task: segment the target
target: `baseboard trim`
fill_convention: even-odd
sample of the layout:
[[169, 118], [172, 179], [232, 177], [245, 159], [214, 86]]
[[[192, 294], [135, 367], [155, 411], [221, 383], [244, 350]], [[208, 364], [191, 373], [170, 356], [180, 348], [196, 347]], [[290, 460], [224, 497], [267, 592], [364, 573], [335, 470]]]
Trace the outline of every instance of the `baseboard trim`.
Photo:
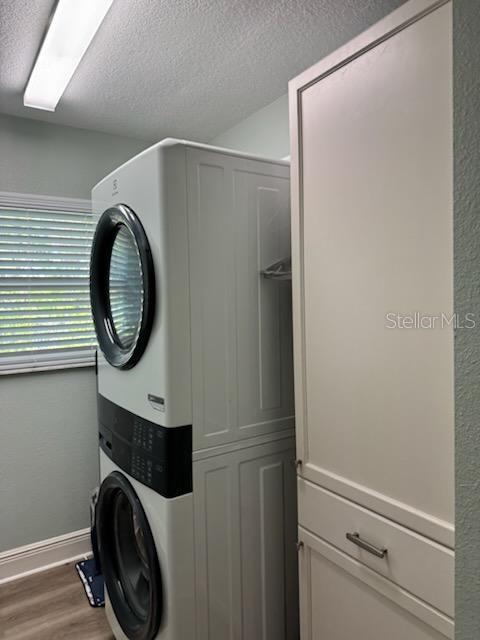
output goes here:
[[0, 553], [0, 585], [22, 577], [64, 564], [68, 562], [91, 556], [90, 530], [87, 528], [13, 549]]

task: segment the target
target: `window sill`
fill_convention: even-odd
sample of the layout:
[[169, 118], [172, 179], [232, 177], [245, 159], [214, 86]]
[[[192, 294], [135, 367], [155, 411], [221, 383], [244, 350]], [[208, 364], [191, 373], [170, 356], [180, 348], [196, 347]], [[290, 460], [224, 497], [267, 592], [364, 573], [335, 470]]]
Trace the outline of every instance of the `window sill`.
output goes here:
[[95, 351], [93, 351], [73, 352], [59, 356], [58, 354], [35, 359], [24, 356], [5, 358], [0, 358], [0, 375], [7, 375], [42, 372], [76, 368], [95, 367]]

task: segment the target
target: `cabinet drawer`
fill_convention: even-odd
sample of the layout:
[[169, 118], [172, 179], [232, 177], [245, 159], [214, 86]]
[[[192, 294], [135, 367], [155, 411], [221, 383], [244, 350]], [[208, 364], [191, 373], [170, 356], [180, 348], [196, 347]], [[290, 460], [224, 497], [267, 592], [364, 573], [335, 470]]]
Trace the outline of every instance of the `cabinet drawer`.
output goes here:
[[454, 625], [451, 619], [359, 562], [300, 527], [299, 536], [302, 546], [299, 551], [301, 621], [301, 636], [303, 640], [445, 640], [454, 638]]
[[[454, 551], [434, 542], [318, 486], [299, 478], [298, 483], [298, 495], [299, 525], [303, 527], [398, 585], [452, 618], [454, 614]], [[370, 551], [360, 547], [355, 541], [360, 542], [364, 541], [375, 548]], [[381, 549], [387, 550], [383, 558], [377, 557], [374, 552]], [[347, 539], [347, 534], [356, 534], [361, 538], [357, 541]]]

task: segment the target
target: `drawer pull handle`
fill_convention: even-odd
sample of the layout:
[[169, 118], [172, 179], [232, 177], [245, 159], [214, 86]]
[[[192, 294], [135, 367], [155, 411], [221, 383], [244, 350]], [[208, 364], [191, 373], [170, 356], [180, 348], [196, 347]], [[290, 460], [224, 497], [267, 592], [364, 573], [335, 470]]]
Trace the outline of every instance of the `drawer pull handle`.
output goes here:
[[376, 557], [383, 558], [387, 555], [388, 551], [386, 548], [380, 548], [375, 546], [364, 540], [360, 537], [359, 533], [347, 533], [346, 537], [349, 541], [368, 552], [376, 556]]

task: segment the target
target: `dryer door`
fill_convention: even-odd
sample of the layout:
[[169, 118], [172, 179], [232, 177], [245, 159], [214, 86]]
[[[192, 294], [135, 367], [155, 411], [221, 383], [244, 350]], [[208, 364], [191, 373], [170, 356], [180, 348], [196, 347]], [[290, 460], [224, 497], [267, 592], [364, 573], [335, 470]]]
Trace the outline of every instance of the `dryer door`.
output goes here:
[[113, 366], [124, 369], [129, 369], [135, 365], [143, 354], [148, 341], [152, 325], [155, 301], [155, 282], [152, 255], [146, 234], [136, 214], [127, 205], [119, 204], [104, 211], [98, 222], [93, 242], [90, 269], [90, 288], [92, 312], [99, 345], [107, 361]]
[[115, 616], [126, 636], [132, 640], [154, 640], [161, 623], [163, 609], [162, 582], [159, 562], [153, 537], [148, 521], [139, 499], [132, 485], [122, 473], [115, 471], [106, 477], [101, 486], [96, 511], [96, 523], [101, 567], [109, 597]]

